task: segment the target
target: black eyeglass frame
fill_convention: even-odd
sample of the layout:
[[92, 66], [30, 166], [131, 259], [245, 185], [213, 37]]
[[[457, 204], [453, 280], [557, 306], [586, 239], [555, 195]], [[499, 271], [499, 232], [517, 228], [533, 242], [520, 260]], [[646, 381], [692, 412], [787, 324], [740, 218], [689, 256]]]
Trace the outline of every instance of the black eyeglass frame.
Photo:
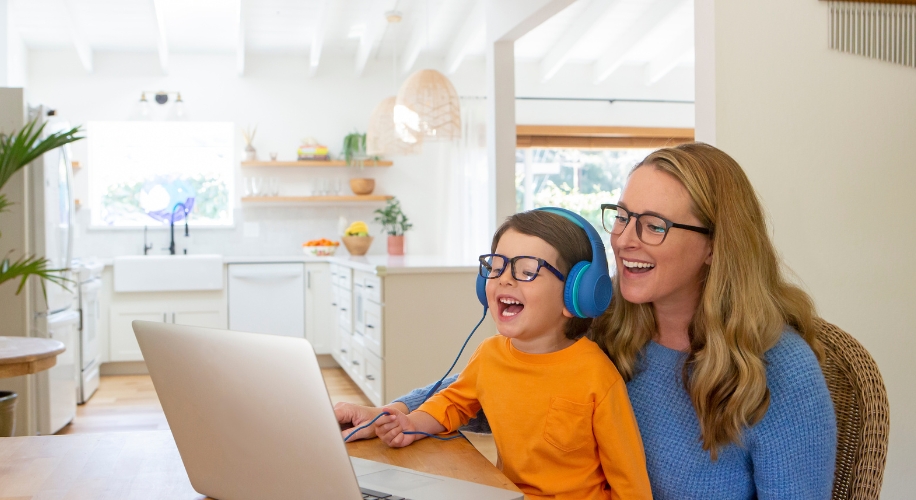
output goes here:
[[[652, 213], [645, 213], [643, 214], [632, 212], [627, 209], [616, 204], [601, 204], [602, 226], [606, 232], [613, 235], [613, 232], [607, 228], [605, 217], [606, 210], [610, 209], [622, 211], [628, 214], [627, 221], [624, 225], [624, 231], [631, 219], [636, 219], [636, 229], [637, 235], [642, 242], [648, 245], [658, 246], [662, 244], [671, 228], [678, 228], [692, 231], [703, 234], [709, 235], [713, 232], [709, 228], [675, 223], [656, 214]], [[660, 219], [665, 223], [666, 229], [661, 241], [654, 244], [645, 242], [642, 238], [642, 225], [639, 219], [642, 215], [646, 215]]]
[[[499, 278], [503, 274], [507, 267], [511, 266], [511, 275], [516, 281], [525, 282], [533, 281], [539, 274], [541, 269], [545, 268], [555, 275], [561, 282], [565, 282], [566, 278], [558, 269], [550, 264], [545, 260], [541, 258], [533, 256], [518, 256], [510, 258], [501, 254], [490, 253], [492, 254], [483, 254], [479, 256], [479, 275], [486, 279], [494, 279]], [[530, 279], [519, 279], [516, 274], [515, 263], [521, 259], [534, 259], [538, 262], [538, 266], [534, 274]], [[485, 266], [495, 270], [493, 266], [485, 262], [486, 259], [494, 256], [504, 258], [504, 264], [493, 277], [488, 273], [484, 274], [484, 270]]]

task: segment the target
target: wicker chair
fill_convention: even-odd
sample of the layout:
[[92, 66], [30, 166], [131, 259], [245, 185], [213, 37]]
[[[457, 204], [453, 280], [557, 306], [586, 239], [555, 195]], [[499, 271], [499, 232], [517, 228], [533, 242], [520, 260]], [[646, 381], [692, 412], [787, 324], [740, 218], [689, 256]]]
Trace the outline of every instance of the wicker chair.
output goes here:
[[822, 369], [835, 407], [838, 436], [835, 478], [832, 499], [854, 500], [877, 499], [880, 494], [888, 445], [889, 409], [885, 386], [876, 364], [867, 351], [851, 336], [834, 325], [818, 319], [816, 323], [818, 337], [825, 347], [826, 359]]

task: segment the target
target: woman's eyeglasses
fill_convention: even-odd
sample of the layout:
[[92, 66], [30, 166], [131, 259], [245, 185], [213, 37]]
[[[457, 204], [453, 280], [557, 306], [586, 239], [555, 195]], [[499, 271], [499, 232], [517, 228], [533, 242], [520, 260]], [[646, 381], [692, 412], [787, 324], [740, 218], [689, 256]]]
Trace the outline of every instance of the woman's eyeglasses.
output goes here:
[[518, 256], [511, 258], [498, 254], [484, 254], [479, 256], [479, 275], [487, 279], [495, 279], [501, 276], [507, 267], [511, 267], [511, 275], [515, 280], [525, 282], [534, 280], [538, 275], [541, 268], [545, 268], [555, 275], [560, 281], [565, 281], [564, 275], [557, 269], [548, 263], [543, 259], [531, 256]]
[[671, 228], [679, 228], [705, 234], [712, 234], [709, 228], [674, 223], [657, 215], [633, 213], [615, 204], [602, 204], [602, 223], [605, 230], [612, 235], [618, 235], [622, 233], [632, 218], [636, 220], [636, 233], [640, 241], [648, 245], [660, 245], [665, 239]]

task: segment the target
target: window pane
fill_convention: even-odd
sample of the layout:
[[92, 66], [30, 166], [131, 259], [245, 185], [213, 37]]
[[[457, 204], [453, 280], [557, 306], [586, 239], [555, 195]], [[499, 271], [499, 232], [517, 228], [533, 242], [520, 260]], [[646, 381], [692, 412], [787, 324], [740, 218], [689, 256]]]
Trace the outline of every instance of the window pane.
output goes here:
[[92, 226], [115, 226], [169, 225], [173, 210], [175, 222], [184, 220], [184, 211], [177, 203], [183, 204], [190, 210], [189, 223], [198, 226], [224, 226], [232, 224], [232, 183], [234, 167], [234, 125], [227, 122], [89, 122], [88, 127], [89, 155], [89, 202]]
[[600, 204], [605, 203], [616, 203], [628, 175], [632, 168], [649, 154], [654, 149], [615, 149], [593, 150], [525, 148], [516, 150], [516, 178], [517, 210], [521, 211], [547, 206], [554, 206], [566, 208], [582, 215], [602, 234], [602, 229]]

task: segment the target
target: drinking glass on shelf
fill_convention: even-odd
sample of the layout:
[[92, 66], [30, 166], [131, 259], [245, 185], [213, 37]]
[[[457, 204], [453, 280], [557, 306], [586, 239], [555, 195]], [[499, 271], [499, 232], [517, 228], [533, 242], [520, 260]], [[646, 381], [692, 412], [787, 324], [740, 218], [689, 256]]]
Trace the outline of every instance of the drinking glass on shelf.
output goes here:
[[264, 183], [264, 178], [260, 177], [251, 177], [251, 188], [252, 196], [258, 197], [266, 195], [266, 187]]
[[335, 195], [340, 195], [342, 189], [343, 183], [342, 179], [338, 177], [339, 178], [334, 178], [332, 181], [332, 190]]
[[268, 178], [269, 196], [279, 196], [279, 190], [280, 182], [279, 178], [275, 177]]
[[276, 152], [269, 152], [269, 156], [271, 161], [276, 161], [277, 159], [278, 153]]

